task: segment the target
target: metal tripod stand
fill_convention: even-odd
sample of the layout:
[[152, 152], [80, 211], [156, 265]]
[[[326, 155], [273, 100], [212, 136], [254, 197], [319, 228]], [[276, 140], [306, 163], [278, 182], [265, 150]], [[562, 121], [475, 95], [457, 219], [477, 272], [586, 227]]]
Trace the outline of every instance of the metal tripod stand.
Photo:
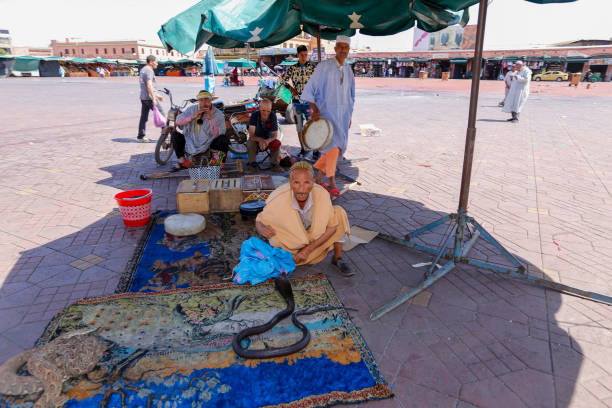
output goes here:
[[[465, 263], [523, 280], [554, 290], [579, 296], [588, 299], [612, 305], [612, 297], [592, 292], [585, 291], [565, 285], [527, 275], [523, 265], [472, 218], [467, 215], [467, 210], [476, 132], [475, 124], [476, 120], [484, 35], [488, 0], [480, 0], [478, 22], [474, 58], [472, 68], [472, 80], [469, 111], [459, 204], [457, 213], [448, 215], [407, 235], [403, 240], [383, 234], [379, 234], [379, 238], [437, 255], [425, 275], [425, 279], [421, 284], [377, 309], [370, 316], [371, 320], [375, 320], [409, 300], [447, 274], [459, 263]], [[466, 257], [480, 236], [491, 244], [514, 266], [508, 268]], [[441, 249], [434, 248], [414, 242], [414, 238], [437, 227], [450, 222], [451, 234], [443, 243]], [[443, 257], [449, 259], [447, 263], [437, 269], [437, 263]], [[467, 238], [470, 224], [473, 228], [474, 232]], [[450, 245], [454, 240], [454, 248]]]

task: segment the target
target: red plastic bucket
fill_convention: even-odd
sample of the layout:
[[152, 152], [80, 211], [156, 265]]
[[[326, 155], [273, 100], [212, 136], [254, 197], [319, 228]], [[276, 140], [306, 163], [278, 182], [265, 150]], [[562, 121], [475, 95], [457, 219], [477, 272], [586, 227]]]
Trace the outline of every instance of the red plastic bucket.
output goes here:
[[135, 190], [130, 190], [119, 193], [114, 196], [119, 206], [119, 209], [125, 225], [128, 227], [137, 227], [146, 225], [149, 221], [151, 217], [151, 201], [153, 192], [149, 189], [137, 189]]

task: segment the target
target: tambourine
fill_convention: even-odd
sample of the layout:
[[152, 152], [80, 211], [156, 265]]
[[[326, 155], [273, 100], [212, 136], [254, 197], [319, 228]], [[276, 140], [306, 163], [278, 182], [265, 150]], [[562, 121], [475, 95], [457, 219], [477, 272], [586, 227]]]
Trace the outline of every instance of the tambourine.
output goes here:
[[304, 125], [303, 132], [303, 140], [306, 147], [312, 150], [321, 150], [326, 148], [331, 142], [333, 135], [333, 128], [331, 123], [327, 120], [321, 117], [318, 121], [309, 121]]

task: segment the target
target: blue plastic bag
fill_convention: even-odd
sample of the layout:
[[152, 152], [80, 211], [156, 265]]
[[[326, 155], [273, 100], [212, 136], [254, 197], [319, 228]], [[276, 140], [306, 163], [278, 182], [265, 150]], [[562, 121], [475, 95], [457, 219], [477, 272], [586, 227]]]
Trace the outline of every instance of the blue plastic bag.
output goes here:
[[243, 242], [240, 255], [240, 262], [234, 269], [235, 276], [233, 280], [236, 284], [250, 283], [254, 285], [261, 283], [270, 278], [278, 277], [282, 273], [289, 275], [295, 270], [296, 266], [291, 253], [280, 248], [275, 248], [258, 238], [253, 237]]

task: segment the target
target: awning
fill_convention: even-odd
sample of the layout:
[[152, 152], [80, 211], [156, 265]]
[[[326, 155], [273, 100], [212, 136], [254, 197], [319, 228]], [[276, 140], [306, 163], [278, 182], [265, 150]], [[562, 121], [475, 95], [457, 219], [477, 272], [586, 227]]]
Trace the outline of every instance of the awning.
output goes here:
[[456, 63], [463, 64], [461, 63], [466, 63], [469, 61], [465, 58], [455, 58], [450, 60], [451, 63]]
[[28, 71], [38, 71], [40, 62], [40, 58], [36, 57], [26, 56], [19, 56], [14, 58], [14, 62], [13, 71], [27, 72]]
[[90, 59], [80, 58], [76, 57], [78, 58], [72, 58], [70, 61], [74, 63], [92, 63], [96, 61]]
[[574, 59], [568, 58], [567, 61], [567, 63], [585, 63], [590, 61], [589, 59], [583, 58], [578, 58]]
[[241, 59], [236, 59], [228, 61], [227, 60], [227, 65], [230, 67], [251, 68], [256, 68], [256, 64], [254, 61], [245, 59], [246, 58], [239, 58]]
[[297, 48], [268, 48], [266, 49], [262, 49], [258, 52], [260, 56], [269, 55], [292, 55], [297, 54]]
[[297, 61], [284, 61], [279, 65], [283, 66], [287, 66], [296, 65], [297, 63]]

